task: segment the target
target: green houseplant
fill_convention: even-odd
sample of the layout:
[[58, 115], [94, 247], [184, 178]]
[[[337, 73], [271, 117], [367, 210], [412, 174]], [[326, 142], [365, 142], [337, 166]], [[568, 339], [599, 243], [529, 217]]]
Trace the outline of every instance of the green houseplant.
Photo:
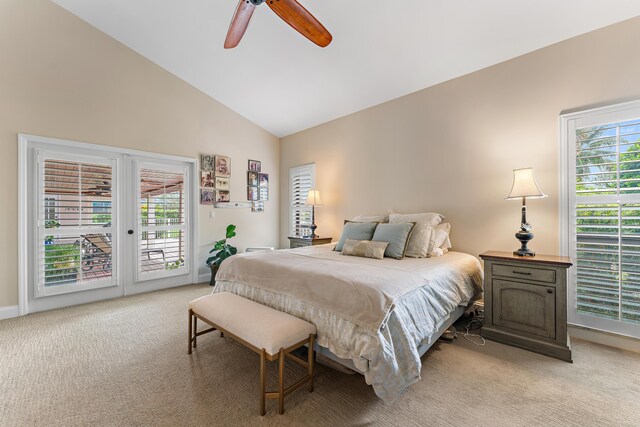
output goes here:
[[218, 270], [223, 261], [233, 255], [237, 254], [237, 248], [227, 243], [227, 240], [236, 236], [236, 226], [232, 224], [226, 228], [226, 236], [224, 239], [217, 241], [209, 252], [212, 255], [206, 260], [206, 264], [211, 268], [211, 274], [210, 285], [215, 287], [215, 277]]

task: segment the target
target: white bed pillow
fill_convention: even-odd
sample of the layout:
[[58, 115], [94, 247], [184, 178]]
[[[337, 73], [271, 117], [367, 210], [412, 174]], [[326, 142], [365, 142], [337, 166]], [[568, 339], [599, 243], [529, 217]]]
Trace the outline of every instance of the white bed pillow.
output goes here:
[[444, 249], [448, 249], [452, 247], [451, 245], [450, 238], [451, 224], [447, 222], [442, 222], [444, 223], [439, 224], [434, 228], [435, 232], [435, 247]]
[[389, 211], [389, 223], [402, 223], [413, 222], [416, 224], [410, 237], [405, 256], [416, 258], [425, 258], [430, 256], [435, 246], [435, 227], [445, 219], [443, 215], [435, 213], [400, 214]]
[[388, 215], [359, 215], [350, 220], [353, 222], [367, 222], [388, 223], [389, 219]]

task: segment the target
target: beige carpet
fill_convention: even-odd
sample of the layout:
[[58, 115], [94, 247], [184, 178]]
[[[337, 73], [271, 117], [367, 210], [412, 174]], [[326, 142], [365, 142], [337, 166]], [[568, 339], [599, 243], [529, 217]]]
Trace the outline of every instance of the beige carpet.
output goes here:
[[492, 342], [481, 348], [459, 338], [454, 344], [439, 343], [423, 357], [422, 380], [408, 390], [396, 403], [388, 405], [378, 400], [361, 376], [342, 374], [323, 366], [318, 366], [315, 392], [298, 391], [288, 399], [284, 416], [277, 415], [271, 402], [266, 418], [258, 416], [258, 356], [230, 341], [213, 334], [202, 337], [197, 351], [190, 357], [186, 354], [187, 302], [209, 292], [209, 287], [199, 285], [65, 309], [0, 322], [0, 425], [167, 425], [328, 425], [531, 426], [589, 426], [640, 425], [640, 355], [579, 341], [573, 342], [574, 365]]

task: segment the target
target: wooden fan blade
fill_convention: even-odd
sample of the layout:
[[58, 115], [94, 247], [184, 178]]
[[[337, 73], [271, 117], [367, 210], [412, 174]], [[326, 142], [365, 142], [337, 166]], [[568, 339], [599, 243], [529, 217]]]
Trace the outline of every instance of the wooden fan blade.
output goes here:
[[271, 9], [283, 20], [300, 33], [306, 37], [311, 41], [321, 47], [326, 47], [332, 42], [332, 36], [328, 31], [317, 19], [295, 0], [267, 0], [266, 2]]
[[240, 0], [230, 25], [224, 45], [225, 50], [236, 47], [240, 42], [246, 30], [255, 9], [255, 5], [245, 0]]

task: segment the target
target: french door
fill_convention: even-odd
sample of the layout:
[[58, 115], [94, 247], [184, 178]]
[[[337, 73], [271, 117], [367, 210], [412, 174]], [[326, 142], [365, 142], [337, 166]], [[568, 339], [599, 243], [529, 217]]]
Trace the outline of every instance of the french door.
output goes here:
[[181, 162], [161, 161], [157, 159], [136, 157], [129, 159], [129, 170], [136, 185], [131, 187], [135, 194], [128, 196], [135, 204], [129, 211], [129, 226], [127, 233], [129, 240], [132, 264], [129, 273], [127, 293], [138, 293], [169, 286], [174, 286], [192, 283], [190, 273], [191, 267], [190, 226], [194, 221], [188, 221], [192, 213], [190, 187], [191, 176], [190, 165]]
[[21, 234], [27, 240], [23, 250], [26, 278], [21, 278], [21, 313], [34, 312], [197, 282], [194, 261], [194, 210], [191, 206], [195, 199], [193, 180], [196, 160], [171, 157], [31, 136], [20, 136], [24, 152], [26, 173], [24, 177], [27, 194], [20, 210], [26, 210]]

